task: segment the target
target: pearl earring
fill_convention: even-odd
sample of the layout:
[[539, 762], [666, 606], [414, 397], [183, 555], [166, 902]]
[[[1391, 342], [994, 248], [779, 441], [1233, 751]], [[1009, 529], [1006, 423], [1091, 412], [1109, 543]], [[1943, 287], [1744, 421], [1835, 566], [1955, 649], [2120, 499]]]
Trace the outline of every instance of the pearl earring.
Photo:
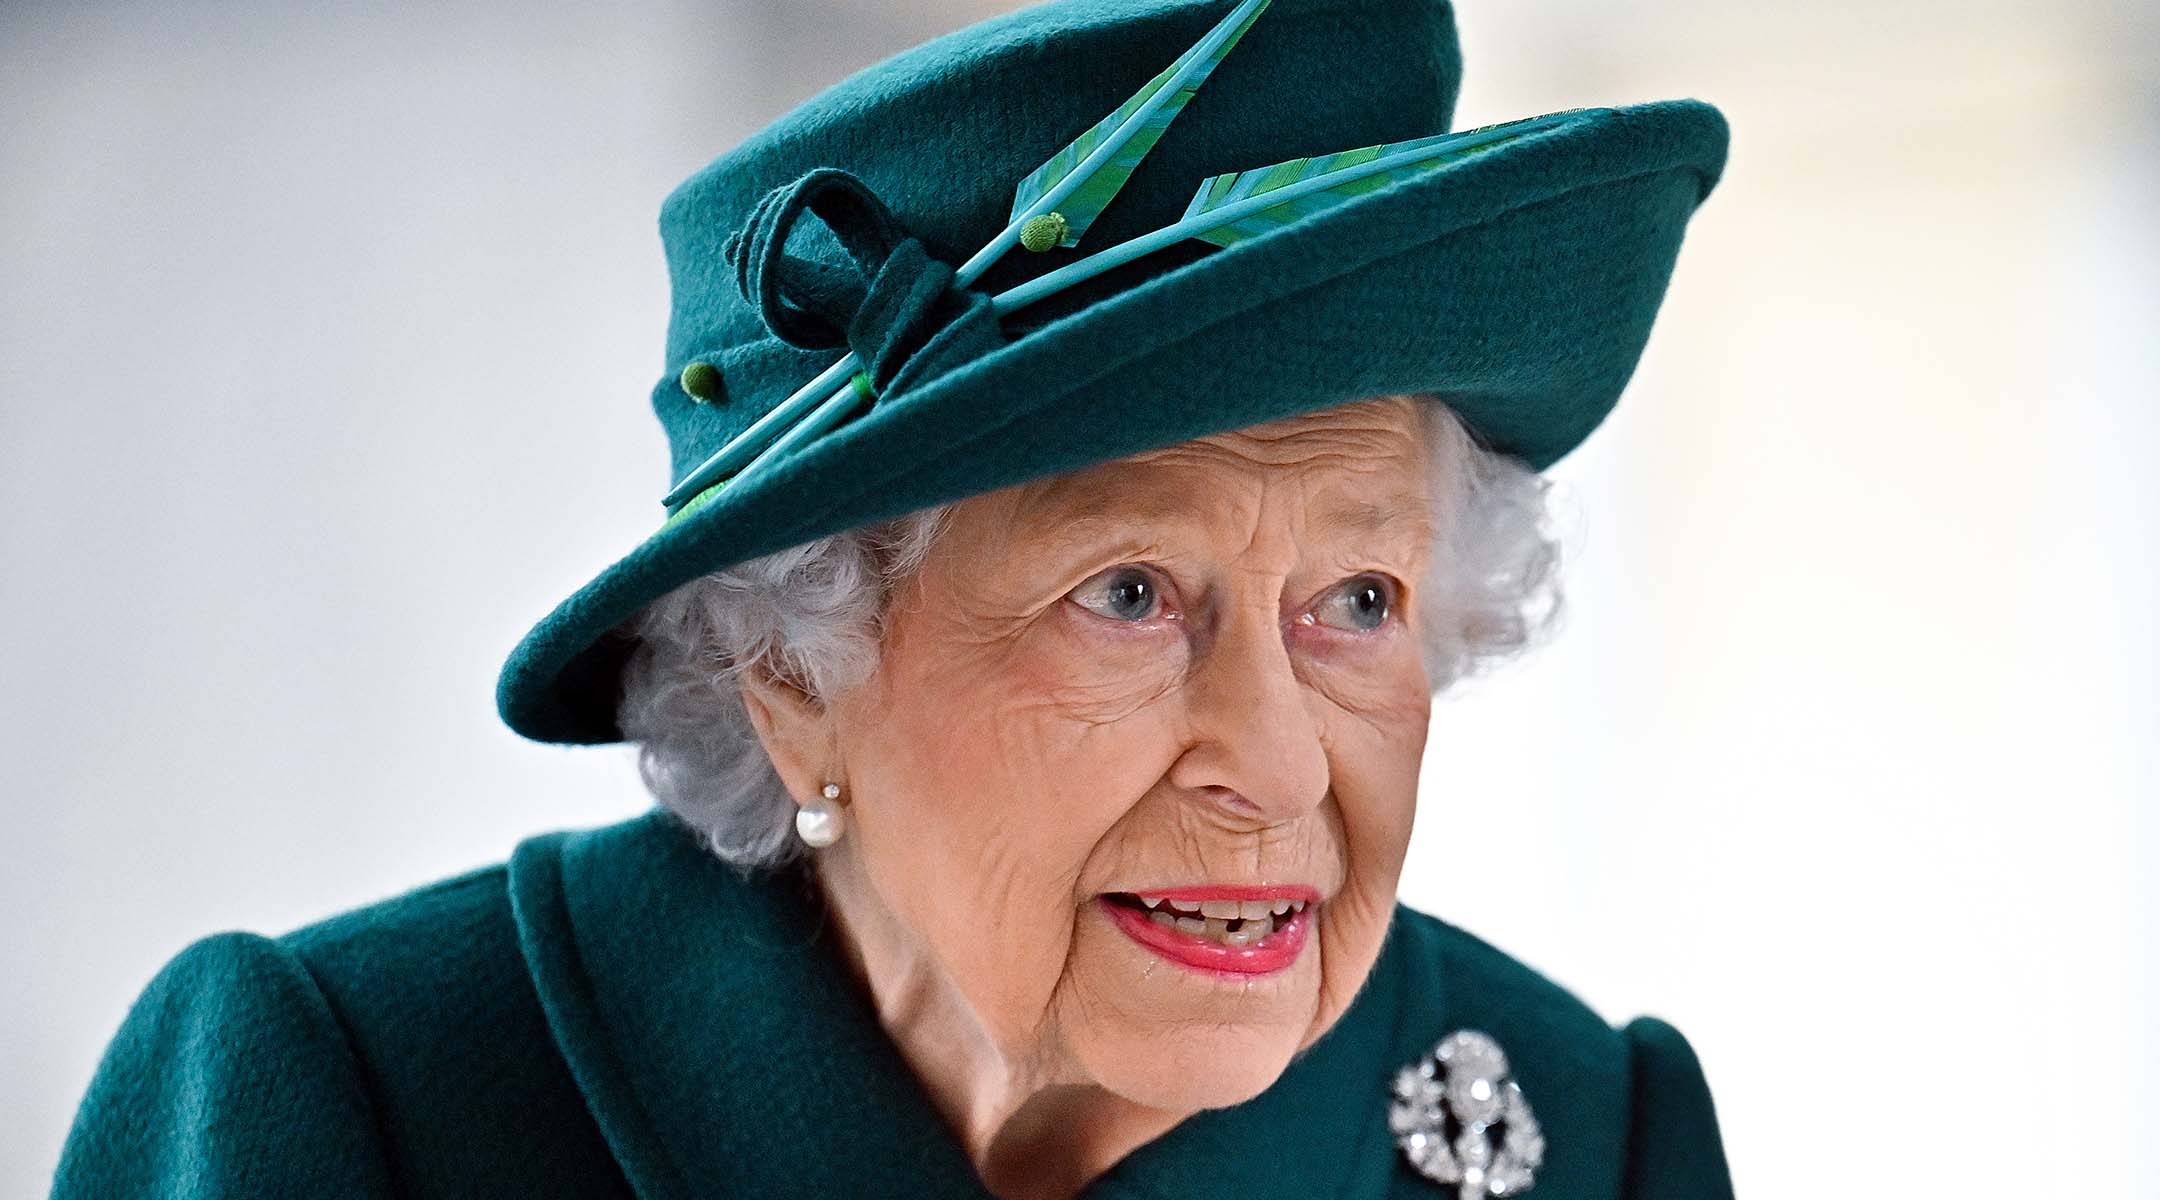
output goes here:
[[821, 797], [800, 807], [796, 815], [796, 830], [802, 841], [813, 847], [827, 847], [838, 841], [844, 832], [845, 819], [842, 810], [833, 802], [838, 799], [841, 789], [837, 783], [828, 781], [823, 785]]

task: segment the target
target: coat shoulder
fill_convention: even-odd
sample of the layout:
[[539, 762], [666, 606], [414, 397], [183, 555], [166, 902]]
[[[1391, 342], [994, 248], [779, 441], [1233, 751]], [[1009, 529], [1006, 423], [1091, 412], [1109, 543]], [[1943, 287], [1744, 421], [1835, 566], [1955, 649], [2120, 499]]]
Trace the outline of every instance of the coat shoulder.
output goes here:
[[496, 863], [426, 884], [276, 936], [238, 930], [202, 937], [169, 960], [132, 1005], [79, 1106], [55, 1179], [55, 1197], [120, 1195], [627, 1196], [628, 1189], [556, 1045], [520, 952], [505, 864]]
[[1442, 919], [1405, 906], [1398, 906], [1395, 936], [1402, 940], [1411, 972], [1432, 980], [1435, 998], [1444, 997], [1447, 1009], [1464, 1024], [1473, 1019], [1504, 1026], [1521, 1037], [1560, 1047], [1585, 1066], [1625, 1065], [1626, 1051], [1619, 1032], [1578, 995], [1535, 968], [1479, 936]]
[[[389, 1196], [392, 1180], [374, 1129], [373, 1105], [333, 1012], [306, 967], [273, 940], [243, 931], [199, 938], [165, 963], [136, 999], [106, 1049], [76, 1113], [53, 1180], [55, 1198], [118, 1196], [312, 1195]], [[288, 1151], [297, 1144], [309, 1148], [304, 1156]]]
[[350, 1038], [379, 1112], [384, 1137], [406, 1174], [424, 1192], [443, 1195], [627, 1195], [606, 1143], [555, 1041], [519, 941], [507, 863], [498, 862], [441, 879], [294, 930], [279, 939], [311, 970]]
[[1466, 1027], [1488, 1033], [1503, 1047], [1514, 1075], [1547, 1135], [1546, 1177], [1580, 1180], [1580, 1194], [1624, 1197], [1628, 1200], [1730, 1200], [1732, 1193], [1722, 1143], [1704, 1071], [1690, 1043], [1672, 1024], [1653, 1016], [1638, 1016], [1616, 1027], [1573, 991], [1490, 942], [1456, 925], [1406, 906], [1398, 906], [1394, 931], [1404, 979], [1414, 992], [1423, 984], [1423, 999], [1406, 1007], [1406, 1029], [1427, 1033], [1410, 1053], [1423, 1052], [1446, 1033]]

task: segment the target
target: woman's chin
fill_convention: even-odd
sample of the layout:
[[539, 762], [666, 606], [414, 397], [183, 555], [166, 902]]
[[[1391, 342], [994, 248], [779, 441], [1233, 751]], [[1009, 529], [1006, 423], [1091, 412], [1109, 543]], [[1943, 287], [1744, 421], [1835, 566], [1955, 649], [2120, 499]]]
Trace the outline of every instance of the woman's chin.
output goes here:
[[1177, 1035], [1144, 1044], [1098, 1047], [1093, 1054], [1082, 1052], [1082, 1064], [1102, 1087], [1136, 1105], [1177, 1113], [1237, 1105], [1259, 1094], [1275, 1083], [1295, 1052], [1299, 1039], [1293, 1031], [1282, 1035], [1257, 1037], [1223, 1033], [1189, 1038]]
[[1309, 1041], [1321, 994], [1320, 914], [1311, 912], [1297, 952], [1272, 970], [1227, 970], [1203, 954], [1187, 955], [1137, 939], [1099, 908], [1079, 920], [1067, 979], [1074, 999], [1061, 1023], [1068, 1050], [1083, 1072], [1103, 1087], [1135, 1103], [1175, 1111], [1224, 1107], [1246, 1101], [1272, 1085], [1299, 1049]]

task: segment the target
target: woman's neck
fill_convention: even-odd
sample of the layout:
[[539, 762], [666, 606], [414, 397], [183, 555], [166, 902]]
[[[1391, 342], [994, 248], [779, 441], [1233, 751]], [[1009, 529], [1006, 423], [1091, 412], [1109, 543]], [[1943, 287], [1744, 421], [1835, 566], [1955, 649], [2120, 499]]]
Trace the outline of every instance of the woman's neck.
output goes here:
[[816, 873], [851, 968], [869, 992], [881, 1022], [989, 1189], [1003, 1200], [1067, 1200], [1133, 1150], [1161, 1135], [1189, 1115], [1138, 1105], [1077, 1076], [1066, 1063], [1048, 1019], [1021, 1047], [1005, 1044], [988, 1029], [925, 948], [871, 892], [851, 854], [829, 852], [819, 857]]

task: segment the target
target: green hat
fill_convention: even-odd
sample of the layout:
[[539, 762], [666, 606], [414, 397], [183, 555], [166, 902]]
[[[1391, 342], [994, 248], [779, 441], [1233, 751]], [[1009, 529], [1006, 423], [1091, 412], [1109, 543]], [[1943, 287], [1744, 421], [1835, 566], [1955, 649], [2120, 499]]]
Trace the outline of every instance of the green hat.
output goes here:
[[664, 524], [544, 618], [508, 656], [496, 692], [503, 720], [529, 739], [567, 743], [617, 742], [620, 674], [635, 641], [624, 627], [649, 601], [712, 570], [825, 535], [982, 492], [1205, 435], [1387, 393], [1426, 393], [1450, 407], [1483, 443], [1542, 470], [1582, 442], [1614, 406], [1646, 343], [1690, 216], [1715, 185], [1726, 159], [1727, 125], [1716, 109], [1694, 99], [1567, 111], [1450, 135], [1461, 62], [1450, 6], [1438, 0], [1055, 0], [954, 32], [865, 69], [824, 91], [694, 174], [664, 200], [660, 225], [674, 289], [665, 370], [650, 397], [672, 447]]

